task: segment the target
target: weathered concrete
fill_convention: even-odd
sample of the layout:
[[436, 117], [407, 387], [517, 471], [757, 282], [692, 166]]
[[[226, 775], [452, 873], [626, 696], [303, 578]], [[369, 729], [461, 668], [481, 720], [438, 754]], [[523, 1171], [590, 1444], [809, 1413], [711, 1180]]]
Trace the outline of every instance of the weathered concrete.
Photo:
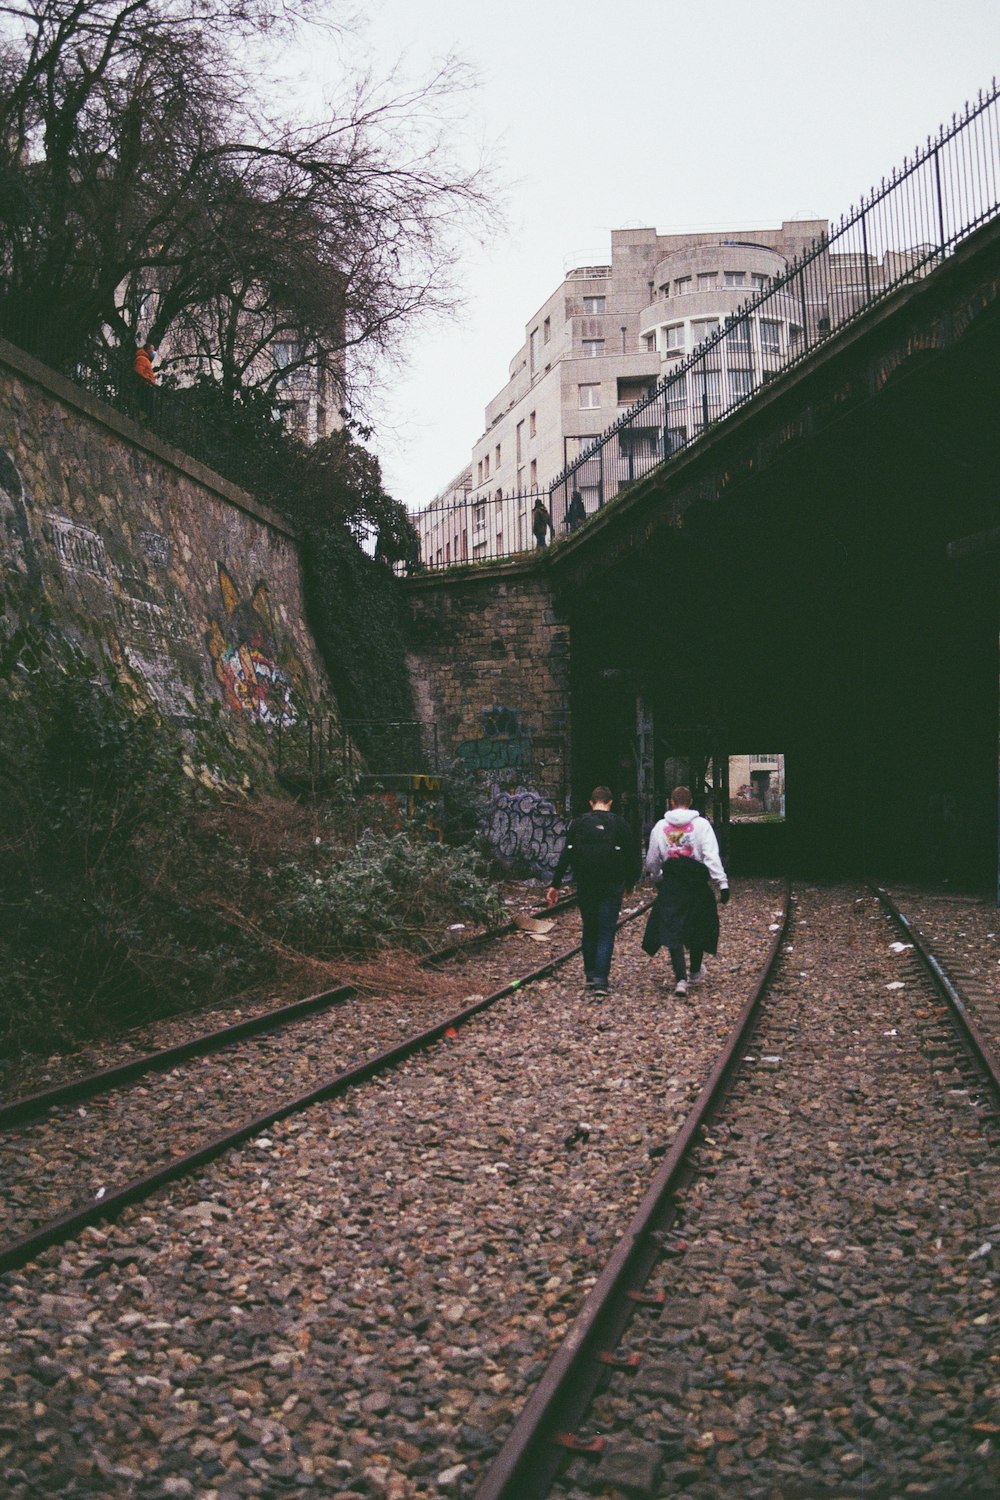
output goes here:
[[3, 558], [5, 627], [8, 631], [47, 610], [55, 627], [96, 659], [110, 661], [161, 714], [181, 730], [195, 758], [210, 763], [228, 748], [264, 766], [275, 731], [288, 729], [317, 702], [329, 713], [333, 695], [305, 621], [297, 540], [285, 522], [246, 494], [16, 349], [0, 340], [0, 554]]

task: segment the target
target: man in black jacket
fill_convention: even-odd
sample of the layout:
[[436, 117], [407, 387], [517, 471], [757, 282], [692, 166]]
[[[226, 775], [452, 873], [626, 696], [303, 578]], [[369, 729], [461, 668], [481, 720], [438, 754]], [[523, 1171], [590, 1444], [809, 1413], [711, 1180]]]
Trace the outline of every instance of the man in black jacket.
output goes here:
[[590, 795], [590, 812], [572, 820], [545, 899], [551, 907], [557, 899], [560, 886], [568, 869], [572, 869], [582, 920], [582, 951], [587, 988], [597, 996], [609, 993], [609, 975], [618, 919], [624, 894], [633, 887], [640, 873], [640, 866], [631, 831], [623, 819], [611, 811], [613, 793], [605, 786], [597, 786]]

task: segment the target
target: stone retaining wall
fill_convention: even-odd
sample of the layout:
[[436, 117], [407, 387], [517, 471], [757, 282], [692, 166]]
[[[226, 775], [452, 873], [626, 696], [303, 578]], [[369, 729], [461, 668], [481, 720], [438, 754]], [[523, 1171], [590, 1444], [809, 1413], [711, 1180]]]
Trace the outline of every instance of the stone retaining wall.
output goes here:
[[473, 770], [485, 771], [500, 786], [530, 785], [564, 805], [569, 785], [569, 628], [557, 613], [546, 573], [524, 564], [507, 564], [462, 577], [453, 572], [418, 576], [406, 582], [410, 616], [409, 663], [420, 715], [426, 726], [435, 725], [443, 763], [458, 758]]
[[233, 486], [8, 344], [0, 340], [0, 557], [4, 570], [2, 636], [47, 608], [55, 627], [96, 659], [108, 660], [163, 717], [180, 729], [192, 750], [205, 760], [227, 748], [269, 765], [276, 735], [286, 733], [320, 702], [329, 713], [333, 695], [304, 619], [301, 572], [295, 537], [284, 521]]

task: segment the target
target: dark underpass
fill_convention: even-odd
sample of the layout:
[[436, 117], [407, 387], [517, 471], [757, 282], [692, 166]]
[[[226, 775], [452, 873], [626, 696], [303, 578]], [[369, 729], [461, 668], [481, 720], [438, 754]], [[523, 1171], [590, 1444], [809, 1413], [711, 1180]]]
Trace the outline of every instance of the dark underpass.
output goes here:
[[[736, 870], [788, 862], [799, 875], [950, 880], [957, 885], [992, 888], [997, 869], [998, 671], [998, 475], [1000, 471], [1000, 324], [995, 302], [956, 337], [930, 348], [910, 347], [881, 385], [858, 396], [835, 363], [803, 376], [785, 399], [797, 409], [795, 440], [768, 450], [764, 433], [782, 412], [764, 412], [719, 437], [676, 478], [669, 464], [627, 499], [638, 544], [621, 546], [612, 523], [553, 568], [556, 598], [571, 628], [573, 787], [577, 803], [599, 779], [624, 788], [640, 822], [661, 813], [677, 759], [697, 768], [713, 755], [776, 749], [785, 756], [788, 819], [783, 827], [733, 827], [730, 856]], [[844, 354], [855, 367], [868, 356], [863, 347]]]

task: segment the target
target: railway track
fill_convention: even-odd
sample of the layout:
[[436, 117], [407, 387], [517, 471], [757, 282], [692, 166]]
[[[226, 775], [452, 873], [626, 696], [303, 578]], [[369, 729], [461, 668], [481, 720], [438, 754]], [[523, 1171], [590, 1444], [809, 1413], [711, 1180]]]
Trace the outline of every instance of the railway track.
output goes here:
[[[293, 1115], [393, 1067], [522, 987], [543, 978], [580, 950], [577, 942], [540, 966], [525, 970], [456, 1011], [423, 1005], [385, 1009], [387, 997], [368, 997], [363, 1006], [351, 986], [342, 986], [36, 1093], [0, 1106], [0, 1223], [6, 1222], [0, 1249], [0, 1272], [25, 1264], [42, 1250], [104, 1220]], [[490, 977], [491, 967], [473, 961], [504, 940], [521, 936], [516, 919], [503, 926], [428, 955], [422, 964], [440, 973], [449, 962], [463, 973], [471, 990]], [[555, 920], [555, 937], [570, 935], [565, 919], [575, 903], [568, 899], [538, 913]], [[335, 1006], [340, 1012], [335, 1029], [327, 1012]], [[499, 960], [509, 970], [514, 954]]]
[[[1000, 1486], [1000, 1359], [991, 1304], [1000, 1286], [1000, 1189], [995, 1152], [1000, 1139], [1000, 1063], [955, 980], [885, 891], [873, 913], [871, 897], [854, 902], [867, 921], [847, 940], [858, 943], [875, 920], [882, 929], [848, 1019], [867, 1009], [870, 1037], [831, 1024], [828, 1010], [809, 1018], [849, 1049], [827, 1073], [824, 1092], [842, 1113], [824, 1118], [816, 1077], [826, 1060], [807, 1035], [802, 997], [825, 944], [810, 943], [803, 920], [778, 934], [766, 971], [640, 1208], [476, 1492], [476, 1500], [576, 1500], [597, 1493], [782, 1496], [996, 1493]], [[981, 1302], [973, 1301], [965, 1340], [956, 1331], [954, 1298], [927, 1299], [915, 1333], [901, 1317], [902, 1341], [933, 1370], [924, 1395], [949, 1391], [937, 1376], [983, 1358], [977, 1379], [955, 1381], [960, 1399], [914, 1410], [905, 1400], [920, 1383], [898, 1377], [921, 1363], [893, 1344], [864, 1350], [855, 1315], [858, 1306], [914, 1297], [908, 1279], [898, 1280], [922, 1228], [913, 1209], [954, 1175], [972, 1172], [987, 1191], [970, 1212], [980, 1222], [966, 1238], [954, 1275], [982, 1266]], [[877, 1120], [885, 1135], [875, 1144], [909, 1151], [913, 1178], [884, 1163], [881, 1179], [904, 1191], [900, 1200], [868, 1194], [883, 1236], [857, 1215], [865, 1199], [865, 1171], [880, 1160], [866, 1136]], [[787, 1211], [788, 1200], [829, 1194], [832, 1176], [849, 1204], [846, 1215], [823, 1203], [833, 1222]], [[943, 1141], [922, 1162], [925, 1083], [938, 1089]], [[875, 1045], [898, 1096], [880, 1100], [867, 1049]], [[854, 1139], [842, 1119], [864, 1109], [864, 1128]], [[912, 1098], [902, 1105], [899, 1049], [911, 1054], [903, 1064]], [[748, 1345], [776, 1377], [756, 1380]], [[803, 1121], [827, 1138], [822, 1164]], [[888, 1257], [870, 1282], [873, 1244]], [[891, 921], [907, 941], [887, 942], [884, 922]], [[976, 1001], [987, 1011], [997, 1000], [982, 987]], [[808, 1270], [821, 1289], [815, 1305], [809, 1297]], [[853, 1357], [858, 1376], [837, 1378]], [[768, 1207], [755, 1213], [754, 1198], [767, 1193]], [[766, 1192], [770, 1173], [778, 1178], [777, 1194]]]
[[[8, 1100], [0, 1100], [0, 1130], [35, 1119], [51, 1109], [80, 1102], [139, 1079], [146, 1074], [165, 1071], [190, 1059], [221, 1051], [244, 1039], [273, 1032], [306, 1016], [340, 1004], [356, 996], [358, 990], [351, 984], [341, 984], [295, 1002], [262, 1009], [249, 1017], [185, 1037], [182, 1041], [141, 1053], [131, 1051], [123, 1061], [82, 1072]], [[472, 954], [519, 930], [517, 919], [513, 919], [464, 940], [456, 941], [424, 955], [419, 966], [429, 968]], [[535, 908], [533, 917], [557, 917], [576, 905], [572, 895], [550, 907]]]
[[[552, 1443], [559, 1466], [547, 1493], [565, 1500], [594, 1495], [799, 1496], [981, 1495], [995, 1491], [1000, 1375], [993, 1305], [1000, 1208], [994, 1125], [915, 957], [869, 893], [802, 888], [786, 935], [774, 886], [746, 884], [726, 909], [719, 959], [687, 1006], [673, 1000], [664, 970], [639, 953], [639, 922], [620, 935], [610, 1002], [583, 998], [575, 966], [563, 966], [386, 1073], [281, 1122], [146, 1203], [3, 1278], [8, 1323], [0, 1339], [0, 1483], [12, 1496], [385, 1494], [397, 1500], [484, 1495], [565, 1348], [585, 1343], [600, 1378], [581, 1416], [552, 1407], [549, 1432], [601, 1448], [589, 1455]], [[712, 1120], [692, 1121], [690, 1109], [735, 1031], [727, 1094]], [[620, 1327], [594, 1301], [615, 1257], [627, 1266], [632, 1322]], [[779, 960], [755, 1037], [746, 1041], [747, 985], [774, 944]], [[621, 1238], [651, 1187], [681, 1159], [672, 1206]], [[529, 1500], [522, 1475], [506, 1493]]]
[[584, 994], [578, 961], [563, 966], [367, 1083], [284, 1120], [106, 1223], [93, 1225], [0, 1279], [0, 1492], [21, 1495], [338, 1494], [366, 1488], [401, 1498], [466, 1493], [580, 1302], [624, 1212], [640, 1200], [658, 1154], [681, 1120], [744, 999], [744, 975], [760, 968], [779, 893], [771, 882], [747, 883], [725, 911], [725, 944], [695, 1007], [676, 1007], [665, 985], [666, 970], [640, 953], [641, 921], [621, 931], [608, 1001]]
[[962, 897], [934, 897], [907, 892], [894, 894], [879, 887], [879, 897], [901, 929], [903, 937], [910, 942], [954, 1016], [974, 1059], [994, 1078], [1000, 1071], [1000, 910], [989, 910]]

